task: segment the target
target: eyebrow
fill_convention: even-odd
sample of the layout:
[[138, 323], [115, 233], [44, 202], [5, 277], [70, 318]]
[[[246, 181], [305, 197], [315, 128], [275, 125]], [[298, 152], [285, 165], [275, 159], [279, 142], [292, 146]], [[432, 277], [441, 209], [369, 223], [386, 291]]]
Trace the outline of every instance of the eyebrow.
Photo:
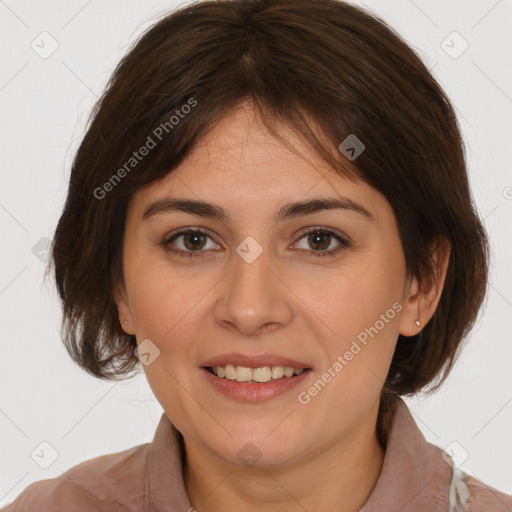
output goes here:
[[[353, 211], [360, 214], [364, 217], [371, 221], [375, 221], [374, 217], [366, 208], [346, 197], [339, 198], [317, 198], [305, 201], [286, 204], [273, 217], [275, 222], [280, 222], [289, 219], [322, 211], [337, 209]], [[217, 205], [199, 200], [170, 198], [166, 198], [154, 202], [145, 210], [141, 220], [145, 221], [159, 214], [177, 211], [209, 218], [217, 219], [223, 222], [228, 222], [230, 217], [225, 209]]]

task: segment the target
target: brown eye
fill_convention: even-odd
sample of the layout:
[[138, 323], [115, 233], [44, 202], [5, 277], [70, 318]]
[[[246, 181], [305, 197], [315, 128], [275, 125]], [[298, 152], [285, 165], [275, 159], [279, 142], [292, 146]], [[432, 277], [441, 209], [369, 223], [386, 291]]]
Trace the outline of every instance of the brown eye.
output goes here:
[[[206, 256], [208, 251], [202, 249], [209, 249], [218, 247], [207, 233], [197, 229], [192, 229], [194, 230], [181, 231], [164, 240], [161, 245], [162, 245], [165, 251], [182, 256]], [[207, 248], [208, 240], [212, 240], [212, 246], [208, 247]]]
[[183, 239], [184, 245], [188, 250], [198, 250], [204, 248], [204, 243], [206, 239], [206, 236], [200, 233], [196, 232], [190, 232], [192, 233], [187, 233], [183, 235]]
[[307, 238], [309, 245], [316, 250], [325, 250], [330, 246], [332, 236], [324, 232], [318, 231], [308, 233]]
[[[333, 256], [351, 244], [349, 242], [338, 234], [326, 229], [314, 228], [303, 234], [298, 240], [306, 239], [306, 246], [299, 249], [312, 253], [311, 257]], [[333, 242], [338, 242], [338, 244], [332, 247]]]

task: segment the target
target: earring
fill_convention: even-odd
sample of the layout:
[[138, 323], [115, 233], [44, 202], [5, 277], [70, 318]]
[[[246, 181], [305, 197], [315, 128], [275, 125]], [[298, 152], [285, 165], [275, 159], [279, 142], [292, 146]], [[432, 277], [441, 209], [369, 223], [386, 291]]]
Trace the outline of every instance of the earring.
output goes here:
[[128, 324], [128, 321], [126, 320], [124, 320], [124, 324]]
[[418, 327], [422, 326], [421, 325], [421, 322], [419, 320], [415, 320], [417, 321], [415, 322]]

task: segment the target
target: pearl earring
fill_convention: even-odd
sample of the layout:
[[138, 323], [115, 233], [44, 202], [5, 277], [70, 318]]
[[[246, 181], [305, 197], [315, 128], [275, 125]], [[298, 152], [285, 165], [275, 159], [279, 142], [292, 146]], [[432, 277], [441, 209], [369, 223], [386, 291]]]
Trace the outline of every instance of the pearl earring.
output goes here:
[[128, 321], [126, 320], [124, 320], [124, 324], [128, 324]]
[[421, 322], [419, 320], [415, 320], [417, 321], [415, 322], [418, 327], [422, 326], [421, 325]]

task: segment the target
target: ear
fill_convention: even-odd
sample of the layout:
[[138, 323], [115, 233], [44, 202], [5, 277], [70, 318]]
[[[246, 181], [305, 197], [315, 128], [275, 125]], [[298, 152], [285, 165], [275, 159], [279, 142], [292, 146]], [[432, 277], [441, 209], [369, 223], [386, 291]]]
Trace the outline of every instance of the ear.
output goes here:
[[[447, 238], [441, 237], [432, 248], [433, 271], [433, 275], [425, 276], [420, 283], [416, 277], [412, 277], [408, 284], [404, 301], [403, 312], [400, 319], [399, 333], [404, 336], [412, 336], [418, 334], [425, 326], [433, 315], [439, 302], [442, 292], [447, 272], [451, 248], [451, 244]], [[416, 321], [420, 322], [420, 326], [416, 325]]]
[[132, 335], [136, 334], [135, 333], [132, 311], [129, 302], [127, 298], [127, 293], [126, 288], [124, 282], [117, 285], [114, 291], [114, 300], [117, 308], [119, 321], [122, 328], [125, 333]]

